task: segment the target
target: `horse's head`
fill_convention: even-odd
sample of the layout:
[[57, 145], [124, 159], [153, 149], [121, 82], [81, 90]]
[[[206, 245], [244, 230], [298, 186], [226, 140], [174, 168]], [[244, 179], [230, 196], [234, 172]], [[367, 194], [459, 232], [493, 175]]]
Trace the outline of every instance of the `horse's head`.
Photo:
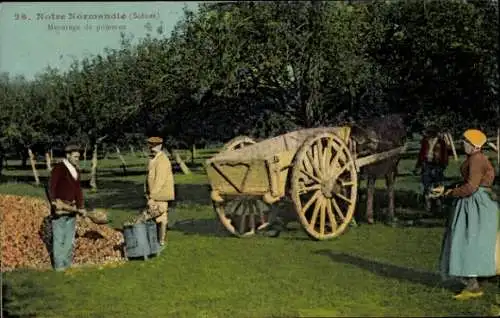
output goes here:
[[407, 134], [406, 128], [404, 120], [405, 116], [398, 114], [392, 114], [388, 115], [351, 125], [351, 137], [356, 142], [358, 151], [361, 154], [365, 153], [366, 154], [388, 150], [397, 147], [402, 146], [405, 142]]
[[357, 125], [353, 125], [351, 128], [351, 137], [356, 143], [356, 150], [359, 155], [364, 155], [376, 152], [379, 146], [379, 140], [376, 132], [371, 129], [361, 127]]

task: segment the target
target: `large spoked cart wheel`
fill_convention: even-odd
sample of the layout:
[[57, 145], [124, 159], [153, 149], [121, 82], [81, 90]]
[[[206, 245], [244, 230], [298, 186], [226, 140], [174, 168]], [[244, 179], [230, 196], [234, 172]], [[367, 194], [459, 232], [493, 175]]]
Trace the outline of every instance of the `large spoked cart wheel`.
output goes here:
[[308, 138], [299, 149], [295, 158], [290, 183], [290, 195], [301, 223], [309, 236], [318, 240], [327, 240], [341, 235], [352, 220], [355, 211], [358, 181], [356, 164], [346, 143], [336, 135], [332, 133], [325, 132]]

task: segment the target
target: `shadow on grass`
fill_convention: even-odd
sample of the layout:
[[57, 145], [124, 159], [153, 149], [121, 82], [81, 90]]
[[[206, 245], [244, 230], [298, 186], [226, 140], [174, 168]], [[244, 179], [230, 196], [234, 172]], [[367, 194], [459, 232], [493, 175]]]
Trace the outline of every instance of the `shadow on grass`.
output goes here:
[[439, 274], [437, 273], [427, 272], [384, 263], [371, 260], [341, 252], [334, 252], [330, 250], [318, 250], [312, 253], [329, 257], [333, 262], [353, 265], [383, 277], [420, 284], [433, 288], [439, 287], [447, 289], [454, 292], [458, 292], [461, 286], [454, 281], [443, 282]]
[[[193, 234], [205, 236], [237, 237], [227, 231], [214, 212], [214, 218], [196, 219], [188, 219], [176, 221], [171, 230], [183, 232], [188, 235], [193, 235]], [[266, 214], [271, 212], [276, 213], [277, 217], [284, 223], [285, 227], [280, 227], [280, 230], [284, 232], [296, 232], [300, 226], [297, 222], [297, 216], [295, 212], [291, 207], [291, 202], [285, 201], [281, 201], [270, 206], [270, 210]], [[271, 233], [276, 233], [273, 231], [264, 231], [256, 233], [256, 236], [271, 236]], [[298, 226], [292, 229], [287, 225], [293, 221]], [[210, 200], [209, 198], [207, 204], [211, 204]]]
[[[423, 219], [429, 215], [423, 215], [422, 204], [414, 191], [408, 190], [398, 190], [395, 194], [396, 216], [402, 220], [411, 220], [418, 221]], [[274, 213], [285, 226], [281, 228], [282, 232], [297, 232], [303, 229], [299, 221], [297, 212], [291, 200], [283, 199], [282, 200], [270, 206], [270, 210], [265, 214]], [[208, 189], [208, 185], [180, 184], [176, 186], [176, 202], [194, 203], [206, 205], [211, 205], [211, 202]], [[183, 220], [184, 224], [180, 223], [176, 227], [177, 230], [191, 234], [208, 235], [214, 235], [213, 232], [219, 229], [225, 230], [215, 215], [213, 219], [189, 220]], [[375, 193], [374, 202], [374, 215], [376, 220], [381, 221], [385, 221], [385, 212], [387, 209], [387, 202], [386, 191], [377, 189]], [[363, 223], [366, 210], [366, 189], [360, 189], [360, 194], [355, 213], [356, 222]], [[446, 213], [432, 216], [438, 221], [429, 220], [421, 223], [415, 222], [413, 226], [422, 226], [426, 227], [437, 226], [442, 227], [444, 218]], [[310, 240], [306, 237], [293, 237], [294, 240]], [[442, 211], [447, 211], [446, 208]]]
[[[424, 202], [422, 196], [411, 190], [395, 190], [394, 194], [395, 214], [397, 217], [407, 219], [414, 219], [422, 216]], [[384, 189], [375, 189], [373, 204], [374, 217], [376, 221], [381, 221], [385, 220], [388, 207], [388, 192]], [[358, 222], [362, 222], [366, 220], [367, 194], [367, 190], [364, 188], [358, 190], [358, 199], [355, 214], [355, 218]]]
[[[97, 180], [98, 190], [94, 193], [90, 192], [85, 196], [86, 205], [93, 207], [97, 207], [117, 209], [138, 209], [143, 207], [145, 203], [143, 192], [143, 185], [132, 181], [118, 180], [104, 180]], [[88, 189], [87, 184], [81, 184], [87, 189]]]
[[234, 237], [227, 231], [225, 229], [218, 219], [214, 217], [215, 218], [195, 219], [190, 219], [180, 220], [176, 221], [170, 230], [172, 231], [181, 232], [185, 235], [194, 235], [222, 237]]
[[[13, 175], [1, 175], [0, 178], [0, 182], [5, 183], [23, 183], [28, 184], [35, 185], [35, 179], [32, 174], [28, 175], [17, 175], [19, 176]], [[48, 183], [48, 177], [46, 176], [39, 176], [40, 186], [42, 186]]]
[[[31, 174], [32, 169], [31, 165], [28, 160], [28, 162], [26, 166], [22, 166], [21, 164], [13, 164], [11, 163], [3, 167], [3, 169], [11, 171], [17, 170], [15, 171], [29, 171]], [[44, 162], [42, 163], [39, 162], [35, 164], [35, 166], [38, 171], [45, 170], [46, 170], [47, 167], [45, 163]]]
[[[146, 203], [144, 196], [144, 183], [136, 182], [125, 180], [105, 180], [98, 180], [98, 192], [88, 194], [86, 199], [89, 205], [96, 207], [102, 207], [116, 209], [121, 209], [136, 210], [144, 208]], [[204, 204], [211, 204], [209, 189], [207, 184], [175, 184], [175, 191], [176, 194], [175, 203]]]
[[27, 318], [38, 317], [37, 313], [32, 309], [27, 309], [25, 302], [29, 302], [30, 299], [37, 299], [41, 297], [45, 297], [49, 295], [48, 291], [39, 285], [35, 285], [32, 281], [25, 279], [20, 282], [16, 282], [15, 285], [8, 282], [5, 274], [2, 281], [2, 304], [3, 302], [2, 311], [2, 317], [19, 318]]
[[[188, 219], [176, 221], [170, 230], [175, 231], [181, 232], [185, 235], [195, 235], [217, 237], [221, 237], [237, 239], [247, 239], [245, 238], [240, 238], [232, 234], [224, 228], [223, 224], [220, 222], [218, 218], [214, 217], [215, 218], [195, 219]], [[247, 237], [250, 239], [253, 237], [278, 237], [276, 236], [272, 236], [276, 233], [272, 231], [264, 231], [256, 233], [254, 236]], [[297, 229], [288, 229], [285, 231], [297, 231]]]
[[99, 171], [99, 178], [108, 178], [123, 177], [138, 176], [142, 176], [146, 177], [147, 173], [146, 169], [145, 171], [139, 170], [132, 170], [128, 169], [126, 173], [121, 169], [119, 168], [115, 168], [117, 169], [103, 169]]
[[186, 203], [206, 205], [213, 205], [210, 196], [210, 188], [208, 184], [176, 184], [175, 186], [176, 196], [176, 200], [175, 198], [176, 203]]

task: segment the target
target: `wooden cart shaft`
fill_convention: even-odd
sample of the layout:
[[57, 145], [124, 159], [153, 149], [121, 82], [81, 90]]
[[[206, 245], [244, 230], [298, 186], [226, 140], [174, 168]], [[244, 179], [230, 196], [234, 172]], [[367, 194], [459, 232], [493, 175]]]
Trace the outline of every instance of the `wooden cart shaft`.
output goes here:
[[393, 149], [387, 151], [374, 154], [355, 159], [355, 163], [358, 169], [362, 167], [387, 159], [391, 157], [396, 156], [406, 151], [407, 145], [405, 144], [404, 146]]

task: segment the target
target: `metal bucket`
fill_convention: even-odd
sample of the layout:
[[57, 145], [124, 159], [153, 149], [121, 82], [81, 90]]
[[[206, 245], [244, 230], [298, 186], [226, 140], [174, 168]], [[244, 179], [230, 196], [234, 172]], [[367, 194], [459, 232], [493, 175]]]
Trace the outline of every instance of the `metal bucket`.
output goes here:
[[147, 234], [148, 242], [149, 246], [150, 254], [158, 254], [160, 251], [160, 245], [158, 241], [158, 237], [157, 226], [156, 222], [154, 220], [150, 220], [146, 222], [145, 223]]
[[148, 238], [148, 229], [145, 223], [138, 223], [133, 225], [127, 226], [124, 227], [123, 232], [125, 243], [125, 252], [127, 258], [134, 257], [142, 257], [146, 260], [151, 253], [150, 245]]

